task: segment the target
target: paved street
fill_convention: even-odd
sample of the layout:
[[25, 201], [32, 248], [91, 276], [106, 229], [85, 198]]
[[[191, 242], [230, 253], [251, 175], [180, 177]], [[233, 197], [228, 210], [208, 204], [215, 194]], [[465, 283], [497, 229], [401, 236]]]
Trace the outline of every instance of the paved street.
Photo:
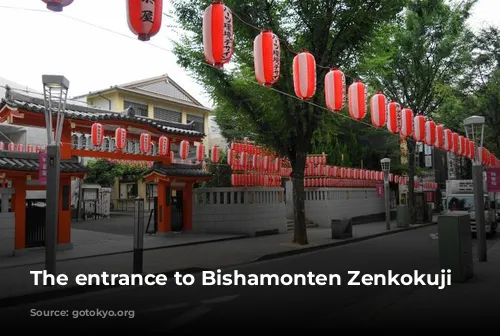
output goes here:
[[[255, 263], [224, 270], [225, 274], [235, 269], [244, 274], [306, 274], [310, 272], [317, 274], [340, 274], [342, 285], [325, 286], [202, 286], [199, 275], [192, 286], [177, 286], [172, 277], [167, 285], [159, 287], [120, 288], [1, 310], [4, 330], [18, 323], [17, 330], [33, 328], [40, 330], [42, 324], [53, 329], [62, 329], [72, 326], [78, 330], [95, 328], [113, 330], [167, 331], [173, 329], [178, 331], [254, 329], [297, 330], [331, 329], [348, 328], [352, 330], [390, 323], [392, 327], [418, 328], [429, 329], [451, 321], [474, 322], [476, 327], [480, 326], [478, 319], [470, 320], [466, 318], [478, 307], [466, 305], [470, 298], [456, 293], [451, 297], [461, 303], [460, 309], [448, 314], [448, 310], [437, 306], [452, 302], [437, 298], [446, 297], [447, 291], [460, 290], [464, 285], [479, 289], [480, 284], [455, 284], [440, 290], [434, 287], [408, 286], [347, 286], [348, 271], [359, 271], [363, 274], [387, 274], [388, 270], [399, 273], [412, 273], [416, 271], [435, 274], [439, 272], [438, 253], [438, 240], [432, 238], [437, 231], [437, 227], [434, 226], [290, 257]], [[409, 314], [399, 308], [399, 319], [391, 320], [389, 315], [380, 322], [379, 317], [396, 304], [401, 304], [413, 297], [427, 295], [428, 305]], [[89, 317], [71, 318], [74, 311], [90, 314], [98, 309], [102, 312], [110, 310], [117, 314], [126, 314], [128, 310], [133, 310], [133, 318], [126, 317], [106, 318]], [[29, 318], [31, 308], [33, 313], [42, 312], [66, 311], [71, 317], [55, 317], [51, 319], [41, 319]], [[498, 310], [483, 309], [480, 316], [488, 322], [499, 316]], [[498, 290], [486, 294], [481, 300], [484, 309]], [[488, 241], [488, 248], [497, 248], [498, 236]], [[482, 273], [485, 266], [479, 266], [478, 282], [483, 281]], [[424, 315], [433, 319], [424, 324], [418, 323]], [[500, 261], [493, 256], [491, 263]], [[490, 323], [483, 323], [486, 328], [490, 328]], [[495, 255], [500, 257], [500, 249]]]

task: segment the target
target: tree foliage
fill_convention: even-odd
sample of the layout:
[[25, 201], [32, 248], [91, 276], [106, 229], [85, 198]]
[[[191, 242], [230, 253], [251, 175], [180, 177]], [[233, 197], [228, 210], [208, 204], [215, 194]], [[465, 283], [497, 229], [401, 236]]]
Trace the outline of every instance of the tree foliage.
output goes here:
[[123, 180], [132, 181], [136, 181], [142, 178], [143, 174], [150, 168], [129, 165], [120, 163], [114, 163], [103, 159], [90, 161], [89, 160], [88, 165], [89, 170], [83, 182], [87, 183], [98, 184], [103, 187], [112, 187], [117, 177]]
[[[304, 193], [304, 172], [306, 155], [318, 147], [313, 140], [315, 135], [333, 131], [332, 137], [336, 135], [335, 131], [346, 126], [324, 109], [324, 77], [330, 67], [340, 67], [351, 77], [355, 75], [354, 69], [360, 52], [370, 40], [377, 27], [393, 18], [403, 7], [405, 0], [254, 0], [244, 1], [228, 0], [224, 3], [233, 10], [235, 41], [233, 58], [230, 66], [223, 70], [212, 68], [205, 63], [202, 46], [202, 14], [211, 1], [187, 0], [172, 0], [175, 15], [183, 31], [178, 33], [181, 37], [174, 50], [180, 65], [187, 69], [205, 88], [217, 107], [218, 122], [222, 125], [233, 125], [232, 132], [243, 128], [257, 142], [272, 148], [282, 156], [289, 158], [292, 165], [295, 227], [294, 243], [308, 244], [305, 222]], [[255, 28], [271, 30], [281, 38], [281, 64], [279, 81], [271, 89], [257, 84], [254, 77], [253, 40], [259, 32]], [[314, 56], [317, 64], [324, 66], [317, 69], [317, 86], [315, 95], [308, 104], [294, 97], [292, 62], [296, 51], [306, 50]], [[227, 127], [225, 135], [231, 137], [231, 128]], [[338, 145], [349, 147], [349, 143], [345, 142]]]
[[[443, 0], [412, 0], [396, 21], [381, 27], [376, 37], [372, 42], [361, 63], [360, 70], [373, 88], [382, 90], [392, 99], [401, 103], [403, 107], [411, 108], [415, 114], [430, 116], [435, 116], [452, 92], [459, 84], [470, 62], [472, 32], [468, 30], [465, 23], [476, 0], [466, 0], [458, 2], [451, 2]], [[413, 138], [407, 138], [407, 145], [409, 158], [408, 163], [409, 188], [408, 197], [409, 210], [414, 220], [415, 216], [413, 209], [413, 196], [415, 169], [414, 157], [416, 144]], [[448, 99], [448, 103], [458, 104], [457, 100]]]

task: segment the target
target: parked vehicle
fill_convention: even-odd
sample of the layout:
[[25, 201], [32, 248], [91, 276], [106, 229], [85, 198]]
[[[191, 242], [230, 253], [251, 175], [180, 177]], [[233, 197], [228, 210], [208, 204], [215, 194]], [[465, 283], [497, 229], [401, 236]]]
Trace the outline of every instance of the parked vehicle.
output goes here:
[[[444, 213], [454, 212], [458, 212], [470, 215], [471, 225], [471, 233], [475, 234], [477, 230], [476, 227], [476, 221], [475, 204], [472, 184], [472, 180], [450, 180], [446, 182], [446, 195], [443, 200]], [[496, 232], [498, 225], [499, 217], [496, 211], [497, 206], [495, 200], [492, 201], [489, 195], [485, 192], [484, 200], [485, 231], [488, 236], [492, 235]]]

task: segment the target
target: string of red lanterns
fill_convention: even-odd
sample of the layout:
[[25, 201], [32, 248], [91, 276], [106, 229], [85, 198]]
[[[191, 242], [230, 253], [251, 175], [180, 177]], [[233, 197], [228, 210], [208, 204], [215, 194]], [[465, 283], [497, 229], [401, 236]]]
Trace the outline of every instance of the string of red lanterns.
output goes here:
[[[423, 142], [427, 145], [448, 151], [460, 156], [471, 158], [475, 155], [466, 155], [467, 151], [460, 149], [461, 144], [462, 148], [471, 147], [455, 138], [452, 145], [442, 148], [446, 138], [443, 127], [421, 115], [417, 115], [409, 108], [403, 108], [396, 102], [387, 103], [387, 98], [380, 91], [370, 99], [371, 124], [378, 128], [386, 126], [388, 131], [393, 134], [398, 133], [404, 137], [412, 137], [419, 142]], [[233, 53], [233, 23], [231, 10], [219, 1], [215, 1], [206, 9], [203, 19], [203, 33], [204, 53], [208, 63], [215, 66], [220, 67], [229, 62]], [[260, 33], [254, 40], [254, 53], [255, 75], [258, 82], [269, 87], [274, 84], [279, 76], [279, 39], [270, 29]], [[303, 100], [308, 100], [316, 94], [316, 62], [314, 56], [307, 51], [301, 51], [293, 58], [293, 72], [294, 90], [297, 97]], [[327, 109], [333, 112], [338, 112], [343, 109], [345, 100], [345, 75], [339, 69], [333, 69], [325, 75], [325, 101]], [[347, 89], [348, 110], [351, 118], [358, 121], [363, 120], [367, 114], [368, 88], [361, 80], [356, 80]], [[214, 50], [225, 51], [217, 53], [218, 57], [214, 57]], [[453, 132], [458, 137], [459, 133]]]
[[[412, 109], [403, 108], [396, 102], [380, 105], [386, 99], [380, 91], [370, 99], [371, 121], [373, 126], [380, 128], [386, 125], [389, 133], [399, 133], [404, 137], [411, 137], [428, 145], [471, 159], [475, 157], [475, 145], [462, 135], [432, 123], [419, 115], [414, 116]], [[202, 23], [204, 54], [207, 62], [215, 67], [221, 68], [230, 61], [233, 55], [234, 36], [232, 11], [221, 1], [215, 1], [204, 10]], [[254, 44], [254, 62], [256, 79], [261, 85], [272, 86], [280, 77], [280, 46], [279, 37], [270, 30], [265, 30], [255, 37]], [[163, 0], [127, 0], [128, 27], [142, 41], [147, 41], [158, 33], [161, 27], [162, 19]], [[307, 100], [316, 94], [316, 62], [314, 56], [305, 50], [294, 56], [293, 67], [294, 91], [300, 99]], [[325, 94], [326, 106], [330, 111], [339, 112], [345, 105], [345, 75], [339, 69], [332, 69], [325, 77]], [[359, 121], [365, 118], [367, 111], [367, 86], [358, 80], [349, 86], [347, 96], [349, 113], [352, 118]], [[61, 12], [65, 7], [71, 4], [74, 0], [43, 0], [49, 10]], [[121, 150], [125, 147], [126, 130], [117, 128], [117, 148]], [[491, 161], [491, 153], [484, 147], [479, 149], [489, 157], [482, 157], [482, 163], [486, 165]], [[97, 133], [95, 143], [102, 144], [101, 138]], [[499, 160], [494, 156], [494, 162]], [[449, 138], [450, 131], [453, 136]]]

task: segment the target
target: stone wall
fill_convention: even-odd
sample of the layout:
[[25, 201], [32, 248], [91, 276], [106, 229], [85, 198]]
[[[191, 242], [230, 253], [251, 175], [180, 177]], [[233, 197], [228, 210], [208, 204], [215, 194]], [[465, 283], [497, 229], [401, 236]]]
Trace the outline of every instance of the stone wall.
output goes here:
[[245, 234], [250, 236], [277, 233], [282, 233], [286, 232], [286, 210], [284, 192], [284, 188], [196, 188], [193, 193], [193, 231], [203, 233]]

